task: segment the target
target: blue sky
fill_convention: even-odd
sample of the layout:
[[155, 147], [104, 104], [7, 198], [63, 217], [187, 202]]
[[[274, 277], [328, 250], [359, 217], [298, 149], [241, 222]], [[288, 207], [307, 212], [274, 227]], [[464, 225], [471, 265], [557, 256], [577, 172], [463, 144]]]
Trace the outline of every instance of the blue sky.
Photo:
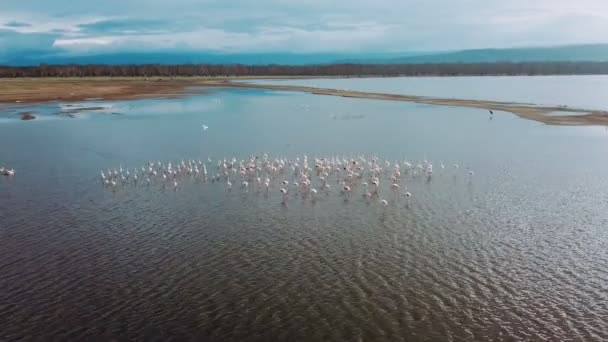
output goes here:
[[287, 52], [294, 53], [343, 53], [433, 51], [493, 47], [536, 46], [606, 42], [608, 30], [608, 0], [357, 0], [343, 1], [313, 0], [226, 0], [218, 1], [196, 0], [102, 0], [0, 0], [0, 62], [9, 55], [23, 54], [50, 55], [58, 54], [77, 55], [124, 52], [167, 51], [209, 51], [225, 53]]

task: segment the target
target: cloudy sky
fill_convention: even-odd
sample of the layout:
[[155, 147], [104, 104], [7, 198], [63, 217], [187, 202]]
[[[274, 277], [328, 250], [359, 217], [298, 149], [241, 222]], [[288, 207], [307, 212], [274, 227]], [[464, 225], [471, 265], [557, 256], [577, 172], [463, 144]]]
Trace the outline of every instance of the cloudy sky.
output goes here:
[[125, 52], [194, 50], [234, 53], [246, 52], [345, 53], [372, 52], [440, 51], [458, 49], [608, 42], [608, 0], [359, 0], [339, 1], [317, 0], [222, 0], [218, 1], [202, 0], [0, 0], [0, 61], [3, 54], [87, 54]]

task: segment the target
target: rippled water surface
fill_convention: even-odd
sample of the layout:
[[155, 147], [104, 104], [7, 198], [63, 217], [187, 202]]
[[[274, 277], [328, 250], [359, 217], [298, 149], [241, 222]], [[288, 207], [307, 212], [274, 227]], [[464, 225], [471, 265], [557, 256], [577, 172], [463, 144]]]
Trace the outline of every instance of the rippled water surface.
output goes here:
[[[607, 340], [608, 336], [608, 133], [604, 127], [551, 127], [498, 112], [492, 119], [482, 110], [252, 90], [218, 90], [206, 95], [187, 98], [77, 104], [101, 109], [76, 111], [72, 118], [56, 114], [67, 110], [58, 103], [0, 110], [0, 166], [15, 167], [17, 176], [0, 178], [0, 340], [83, 340], [100, 339], [183, 340], [389, 340]], [[177, 192], [138, 185], [110, 191], [99, 184], [99, 169], [140, 166], [152, 160], [240, 158], [263, 153], [287, 157], [375, 154], [386, 160], [432, 160], [437, 167], [432, 179], [410, 179], [408, 186], [413, 199], [391, 198], [385, 208], [356, 194], [348, 202], [336, 194], [323, 195], [315, 202], [294, 197], [283, 207], [277, 188], [267, 196], [235, 189], [228, 194], [224, 183], [184, 181]], [[27, 122], [18, 120], [18, 111], [35, 110], [39, 119]], [[439, 163], [460, 163], [462, 171], [437, 169]], [[358, 80], [345, 81], [349, 88], [356, 89]], [[475, 177], [467, 177], [464, 170], [475, 170]]]

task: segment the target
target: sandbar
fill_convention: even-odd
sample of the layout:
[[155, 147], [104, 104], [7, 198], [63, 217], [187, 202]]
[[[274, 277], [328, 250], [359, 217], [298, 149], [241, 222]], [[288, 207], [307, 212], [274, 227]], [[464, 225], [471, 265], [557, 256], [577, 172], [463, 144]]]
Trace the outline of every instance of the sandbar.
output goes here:
[[531, 104], [479, 100], [443, 98], [357, 91], [289, 85], [256, 84], [242, 81], [247, 80], [263, 79], [263, 77], [226, 77], [218, 78], [186, 77], [172, 78], [168, 77], [147, 79], [135, 77], [92, 77], [88, 78], [21, 78], [0, 80], [0, 103], [36, 103], [53, 101], [64, 102], [82, 101], [93, 98], [101, 100], [129, 100], [133, 99], [179, 97], [204, 92], [205, 87], [262, 89], [271, 90], [305, 92], [312, 94], [353, 98], [392, 101], [400, 101], [434, 105], [473, 108], [509, 112], [522, 118], [536, 121], [550, 125], [608, 125], [608, 111], [583, 109], [560, 106], [538, 106]]

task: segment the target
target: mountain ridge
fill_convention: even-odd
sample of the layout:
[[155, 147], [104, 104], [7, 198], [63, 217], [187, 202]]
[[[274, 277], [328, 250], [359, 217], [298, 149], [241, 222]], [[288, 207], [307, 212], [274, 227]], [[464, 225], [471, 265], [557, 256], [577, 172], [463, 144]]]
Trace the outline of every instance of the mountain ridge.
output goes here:
[[601, 62], [608, 61], [608, 43], [606, 44], [592, 44], [543, 47], [495, 48], [437, 52], [367, 53], [311, 53], [307, 54], [291, 53], [217, 53], [201, 51], [159, 51], [136, 53], [112, 53], [80, 56], [62, 55], [47, 55], [33, 51], [27, 55], [35, 57], [11, 56], [0, 61], [0, 65], [11, 66], [34, 66], [44, 64], [55, 65], [78, 64], [106, 64], [110, 65], [129, 64], [239, 64], [262, 65], [272, 64], [295, 65], [330, 64], [350, 63], [357, 64], [407, 64], [444, 63], [485, 63], [508, 62], [541, 62], [570, 61]]

